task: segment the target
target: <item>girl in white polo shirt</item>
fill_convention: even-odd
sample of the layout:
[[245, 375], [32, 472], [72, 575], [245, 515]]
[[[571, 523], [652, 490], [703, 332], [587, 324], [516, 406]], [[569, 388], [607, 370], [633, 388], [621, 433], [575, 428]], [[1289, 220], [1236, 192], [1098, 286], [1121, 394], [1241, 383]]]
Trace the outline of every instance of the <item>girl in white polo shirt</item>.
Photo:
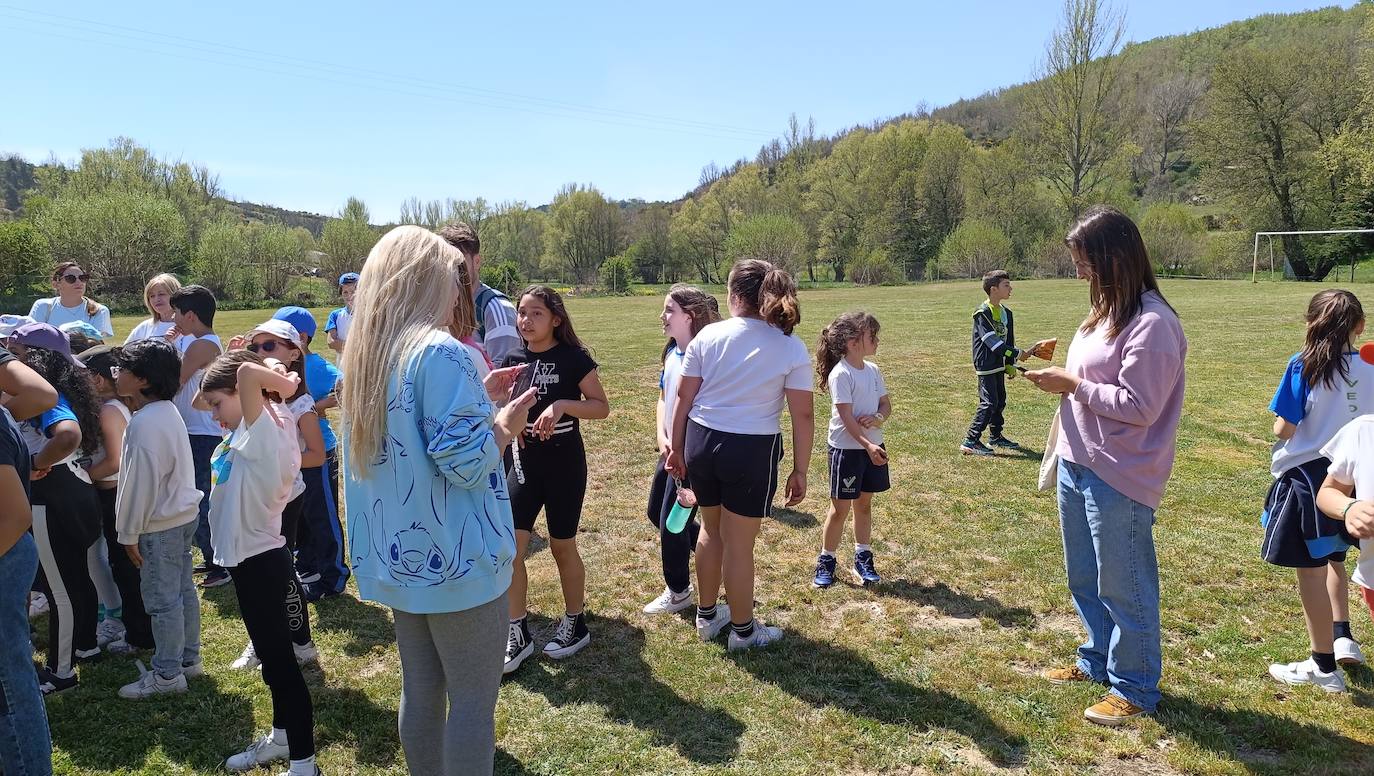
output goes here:
[[[754, 573], [753, 549], [763, 518], [770, 515], [783, 448], [779, 418], [785, 402], [792, 417], [794, 464], [786, 483], [787, 507], [799, 503], [805, 496], [814, 429], [810, 359], [805, 344], [791, 333], [801, 318], [795, 283], [789, 274], [764, 261], [746, 260], [735, 263], [728, 280], [730, 319], [706, 326], [689, 344], [684, 357], [667, 466], [674, 477], [689, 476], [698, 504], [702, 525], [696, 553], [698, 606], [697, 629], [702, 640], [714, 639], [729, 623], [728, 649], [735, 650], [766, 645], [781, 638], [782, 630], [756, 622], [753, 615]], [[729, 605], [716, 606], [722, 581]]]

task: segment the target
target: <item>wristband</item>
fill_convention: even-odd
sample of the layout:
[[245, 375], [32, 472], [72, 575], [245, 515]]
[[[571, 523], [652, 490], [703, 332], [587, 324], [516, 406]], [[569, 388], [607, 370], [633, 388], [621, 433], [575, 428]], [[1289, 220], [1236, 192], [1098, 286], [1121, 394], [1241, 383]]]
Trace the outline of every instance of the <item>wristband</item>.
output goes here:
[[1351, 499], [1343, 510], [1341, 514], [1341, 520], [1344, 521], [1349, 509], [1354, 505], [1359, 502], [1359, 499]]

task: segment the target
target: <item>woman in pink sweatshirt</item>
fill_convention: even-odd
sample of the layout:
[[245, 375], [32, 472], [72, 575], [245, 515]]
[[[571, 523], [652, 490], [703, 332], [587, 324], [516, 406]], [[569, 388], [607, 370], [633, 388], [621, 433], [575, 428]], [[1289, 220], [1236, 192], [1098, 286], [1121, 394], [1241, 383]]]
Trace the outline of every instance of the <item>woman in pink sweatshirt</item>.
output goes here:
[[1152, 527], [1174, 461], [1176, 436], [1184, 397], [1184, 367], [1187, 345], [1177, 314], [1162, 297], [1137, 226], [1114, 208], [1098, 207], [1087, 212], [1066, 238], [1079, 278], [1089, 281], [1091, 309], [1069, 348], [1066, 368], [1052, 367], [1026, 374], [1043, 391], [1060, 394], [1058, 500], [1070, 593], [1088, 635], [1074, 666], [1048, 671], [1045, 677], [1056, 683], [1088, 681], [1111, 684], [1106, 698], [1084, 711], [1086, 719], [1111, 727], [1154, 710], [1160, 698], [1158, 687], [1161, 671], [1159, 578]]

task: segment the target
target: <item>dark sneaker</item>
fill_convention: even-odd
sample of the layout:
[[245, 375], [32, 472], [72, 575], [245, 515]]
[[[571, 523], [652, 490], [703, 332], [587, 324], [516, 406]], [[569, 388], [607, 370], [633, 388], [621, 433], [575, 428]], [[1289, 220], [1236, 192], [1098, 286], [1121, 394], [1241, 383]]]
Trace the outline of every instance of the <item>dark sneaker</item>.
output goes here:
[[985, 445], [980, 440], [965, 440], [960, 447], [961, 453], [965, 455], [990, 456], [994, 454], [993, 450]]
[[833, 585], [835, 573], [837, 565], [837, 559], [833, 556], [818, 556], [813, 581], [813, 586], [817, 588], [827, 588]]
[[508, 640], [505, 653], [505, 660], [503, 674], [509, 674], [515, 671], [533, 652], [534, 646], [528, 630], [527, 622], [523, 619], [519, 622], [509, 624]]
[[1021, 446], [1017, 443], [1002, 436], [997, 436], [989, 439], [989, 446], [1010, 450], [1020, 450]]
[[76, 687], [78, 683], [77, 675], [74, 671], [71, 676], [63, 678], [58, 676], [46, 667], [40, 666], [35, 666], [38, 678], [39, 688], [44, 695], [49, 695]]
[[546, 656], [556, 659], [562, 659], [573, 655], [589, 644], [591, 638], [585, 623], [585, 613], [580, 613], [574, 616], [565, 614], [558, 625], [554, 637], [545, 646], [543, 651]]
[[874, 585], [881, 582], [881, 578], [874, 568], [874, 557], [871, 551], [866, 550], [855, 554], [853, 571], [855, 575], [864, 586]]
[[193, 568], [193, 574], [199, 575], [208, 573], [209, 567], [205, 562], [201, 562], [196, 564]]
[[210, 572], [199, 584], [199, 588], [206, 589], [217, 588], [228, 584], [232, 581], [228, 572], [222, 569]]

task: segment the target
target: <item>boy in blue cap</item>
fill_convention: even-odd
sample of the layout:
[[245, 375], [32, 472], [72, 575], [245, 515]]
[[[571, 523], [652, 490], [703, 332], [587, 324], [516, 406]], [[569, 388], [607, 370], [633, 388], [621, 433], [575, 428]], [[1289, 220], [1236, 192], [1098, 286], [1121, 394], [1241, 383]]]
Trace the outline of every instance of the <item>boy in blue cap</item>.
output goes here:
[[353, 314], [353, 301], [360, 275], [354, 272], [346, 272], [341, 275], [339, 279], [340, 294], [346, 306], [333, 310], [329, 315], [325, 327], [329, 347], [342, 356]]
[[309, 349], [318, 324], [309, 311], [299, 306], [287, 306], [277, 310], [272, 318], [290, 323], [302, 335], [306, 386], [315, 403], [326, 451], [326, 462], [320, 467], [302, 468], [301, 473], [306, 485], [305, 502], [297, 538], [297, 564], [306, 600], [313, 601], [343, 592], [350, 572], [345, 561], [345, 549], [337, 506], [338, 488], [338, 463], [337, 440], [325, 412], [338, 405], [335, 393], [342, 376], [340, 370]]

